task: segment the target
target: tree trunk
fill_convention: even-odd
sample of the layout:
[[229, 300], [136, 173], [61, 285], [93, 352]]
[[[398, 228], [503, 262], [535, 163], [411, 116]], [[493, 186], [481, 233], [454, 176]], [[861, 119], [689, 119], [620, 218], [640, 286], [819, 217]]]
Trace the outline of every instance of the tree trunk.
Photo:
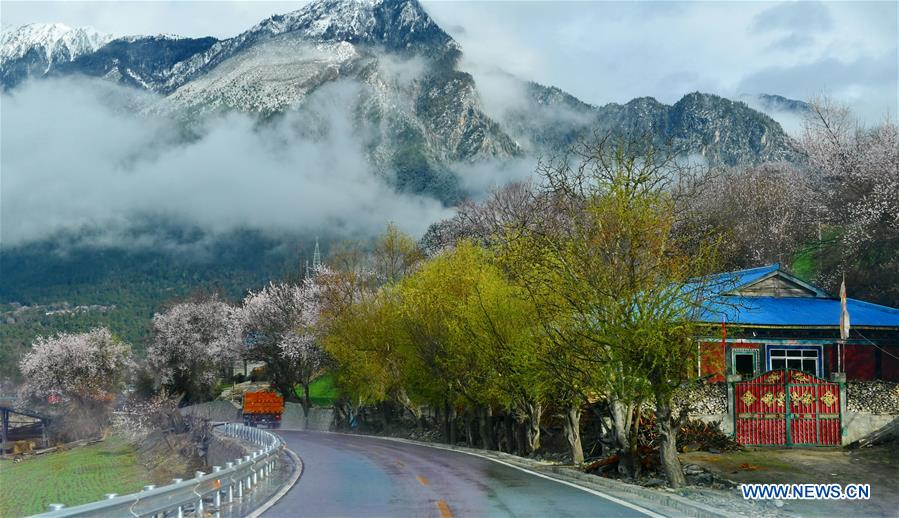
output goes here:
[[466, 442], [467, 446], [471, 447], [475, 447], [474, 434], [474, 419], [471, 410], [466, 408], [464, 415], [464, 421], [466, 438]]
[[478, 425], [482, 448], [486, 450], [493, 450], [492, 432], [493, 428], [492, 423], [492, 409], [488, 406], [477, 406]]
[[445, 398], [444, 402], [443, 409], [441, 413], [443, 418], [444, 428], [444, 439], [446, 443], [451, 444], [450, 437], [450, 429], [451, 425], [449, 403]]
[[513, 416], [510, 411], [506, 411], [503, 420], [505, 438], [506, 448], [505, 452], [512, 453], [515, 451], [514, 424]]
[[579, 403], [573, 403], [566, 409], [565, 418], [565, 434], [569, 444], [573, 464], [578, 465], [584, 463], [584, 457], [581, 440], [580, 428], [581, 408]]
[[389, 432], [390, 422], [390, 409], [388, 404], [385, 400], [379, 404], [381, 411], [382, 428], [385, 433]]
[[456, 444], [457, 440], [457, 429], [456, 425], [457, 415], [456, 410], [454, 405], [447, 403], [446, 413], [448, 424], [448, 428], [447, 439], [449, 444]]
[[303, 403], [304, 417], [308, 418], [309, 411], [311, 407], [310, 388], [310, 383], [304, 383], [303, 386], [304, 396]]
[[635, 478], [637, 475], [637, 466], [638, 462], [636, 457], [635, 446], [631, 444], [630, 435], [632, 411], [630, 407], [617, 400], [611, 400], [610, 405], [613, 425], [612, 436], [619, 455], [619, 473], [628, 478]]
[[670, 402], [665, 402], [656, 404], [656, 416], [658, 429], [660, 436], [660, 455], [661, 463], [670, 487], [675, 488], [679, 488], [686, 485], [686, 481], [677, 452], [677, 436], [680, 423], [672, 415], [672, 410]]
[[542, 413], [542, 405], [538, 403], [528, 403], [526, 414], [526, 444], [528, 451], [528, 455], [540, 449], [540, 424]]

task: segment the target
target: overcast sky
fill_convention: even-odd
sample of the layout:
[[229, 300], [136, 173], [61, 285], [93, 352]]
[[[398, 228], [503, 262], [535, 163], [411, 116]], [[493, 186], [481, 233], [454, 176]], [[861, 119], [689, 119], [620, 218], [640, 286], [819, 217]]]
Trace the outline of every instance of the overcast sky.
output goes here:
[[[853, 105], [862, 118], [873, 122], [888, 114], [896, 118], [899, 66], [897, 55], [899, 14], [896, 1], [870, 2], [588, 2], [430, 1], [423, 4], [441, 26], [462, 44], [469, 68], [476, 73], [496, 67], [528, 79], [557, 86], [590, 103], [623, 102], [638, 96], [652, 96], [670, 104], [686, 93], [697, 90], [735, 97], [741, 94], [772, 93], [800, 99], [826, 94]], [[170, 33], [192, 36], [231, 37], [270, 15], [298, 9], [306, 2], [233, 1], [60, 2], [2, 1], [2, 26], [7, 27], [32, 22], [60, 22], [75, 26], [87, 25], [116, 35]]]

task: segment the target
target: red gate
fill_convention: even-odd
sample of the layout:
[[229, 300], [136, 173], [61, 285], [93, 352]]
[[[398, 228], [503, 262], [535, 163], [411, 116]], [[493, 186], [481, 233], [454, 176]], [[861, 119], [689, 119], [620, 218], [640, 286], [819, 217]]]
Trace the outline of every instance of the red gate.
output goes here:
[[839, 385], [797, 370], [772, 370], [750, 380], [736, 383], [734, 392], [736, 441], [745, 445], [818, 445], [837, 446], [841, 444], [840, 392]]

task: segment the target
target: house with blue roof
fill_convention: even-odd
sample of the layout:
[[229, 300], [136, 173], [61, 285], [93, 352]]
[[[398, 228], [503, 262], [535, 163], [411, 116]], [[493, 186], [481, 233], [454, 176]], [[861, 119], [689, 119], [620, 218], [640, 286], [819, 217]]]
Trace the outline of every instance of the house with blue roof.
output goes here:
[[[847, 379], [878, 379], [899, 381], [899, 309], [848, 298], [847, 307], [851, 323], [849, 339], [839, 347], [841, 304], [840, 299], [782, 270], [779, 263], [757, 268], [719, 274], [710, 278], [709, 286], [698, 320], [709, 324], [707, 335], [699, 338], [698, 372], [712, 381], [724, 381], [728, 375], [741, 375], [742, 379], [752, 378], [773, 369], [796, 369], [827, 380], [833, 373], [844, 372]], [[851, 294], [851, 279], [847, 288]]]

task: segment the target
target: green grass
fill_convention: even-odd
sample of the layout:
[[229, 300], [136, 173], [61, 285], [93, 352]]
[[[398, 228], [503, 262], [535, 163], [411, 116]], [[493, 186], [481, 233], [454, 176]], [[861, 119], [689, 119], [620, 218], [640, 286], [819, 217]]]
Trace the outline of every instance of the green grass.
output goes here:
[[33, 457], [20, 463], [14, 463], [10, 460], [0, 460], [0, 517], [24, 516], [46, 511], [49, 503], [63, 503], [68, 507], [102, 499], [106, 493], [126, 494], [140, 490], [146, 483], [146, 471], [139, 463], [134, 449], [122, 439], [113, 437], [103, 442], [66, 451]]
[[[333, 405], [340, 394], [335, 384], [334, 376], [331, 374], [325, 374], [314, 380], [310, 385], [310, 398], [313, 405], [324, 407]], [[298, 386], [296, 390], [297, 395], [302, 399], [303, 395], [302, 387]]]

